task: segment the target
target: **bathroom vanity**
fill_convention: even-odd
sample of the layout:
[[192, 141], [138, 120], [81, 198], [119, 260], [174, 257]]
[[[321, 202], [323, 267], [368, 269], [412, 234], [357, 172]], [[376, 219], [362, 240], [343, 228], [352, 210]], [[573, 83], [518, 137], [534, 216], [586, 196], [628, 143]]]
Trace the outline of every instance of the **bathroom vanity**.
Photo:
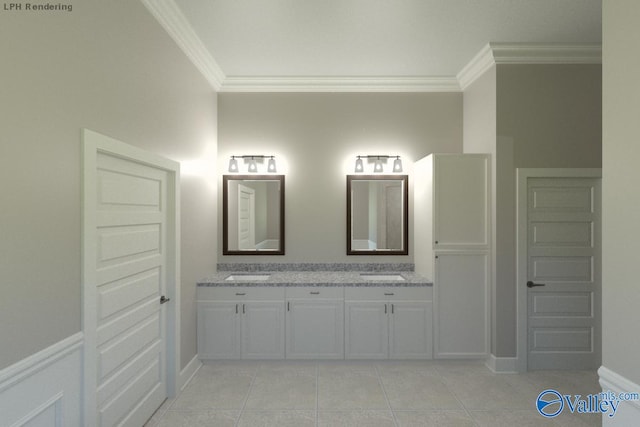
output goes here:
[[197, 295], [198, 325], [198, 349], [200, 359], [432, 359], [432, 282], [410, 271], [390, 272], [361, 271], [268, 271], [250, 272], [223, 271], [198, 283]]

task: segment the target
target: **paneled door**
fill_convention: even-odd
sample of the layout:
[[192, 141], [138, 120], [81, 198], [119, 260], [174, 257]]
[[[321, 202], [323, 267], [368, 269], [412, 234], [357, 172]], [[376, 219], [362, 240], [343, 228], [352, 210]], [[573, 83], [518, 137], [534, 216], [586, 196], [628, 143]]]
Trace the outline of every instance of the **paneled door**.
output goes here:
[[596, 369], [601, 364], [600, 343], [601, 320], [600, 229], [600, 180], [596, 178], [529, 178], [527, 184], [527, 282], [518, 284], [527, 288], [527, 358], [528, 370], [551, 369]]
[[96, 150], [93, 165], [84, 165], [93, 168], [90, 179], [85, 181], [85, 197], [92, 206], [85, 206], [85, 251], [84, 275], [85, 323], [87, 367], [85, 374], [89, 376], [86, 393], [89, 406], [85, 408], [85, 425], [110, 426], [139, 426], [144, 424], [167, 397], [167, 347], [166, 324], [167, 281], [173, 270], [169, 263], [175, 242], [169, 237], [171, 227], [169, 211], [172, 205], [168, 184], [170, 174], [166, 169], [104, 151]]

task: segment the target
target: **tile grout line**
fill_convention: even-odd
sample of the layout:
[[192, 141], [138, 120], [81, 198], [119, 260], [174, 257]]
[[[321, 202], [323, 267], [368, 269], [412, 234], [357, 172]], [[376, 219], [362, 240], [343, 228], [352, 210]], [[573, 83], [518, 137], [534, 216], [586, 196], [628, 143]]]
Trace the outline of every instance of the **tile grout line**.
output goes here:
[[450, 388], [444, 380], [445, 376], [440, 369], [440, 367], [436, 364], [436, 370], [441, 378], [442, 382], [446, 388], [455, 398], [458, 403], [472, 422], [473, 422], [474, 426], [479, 426], [479, 425], [475, 418], [471, 414], [469, 410], [455, 392], [455, 391]]
[[248, 391], [241, 408], [238, 414], [236, 421], [234, 425], [237, 427], [243, 414], [251, 392], [256, 378], [258, 373], [259, 367], [259, 363], [255, 366], [255, 370], [252, 376]]
[[385, 398], [385, 400], [389, 408], [392, 418], [395, 427], [399, 425], [389, 399], [383, 382], [377, 364], [374, 363], [374, 367], [377, 377]]
[[315, 406], [315, 426], [318, 427], [319, 421], [319, 413], [318, 415], [319, 409], [319, 368], [320, 362], [316, 360], [316, 391], [315, 395], [316, 399]]

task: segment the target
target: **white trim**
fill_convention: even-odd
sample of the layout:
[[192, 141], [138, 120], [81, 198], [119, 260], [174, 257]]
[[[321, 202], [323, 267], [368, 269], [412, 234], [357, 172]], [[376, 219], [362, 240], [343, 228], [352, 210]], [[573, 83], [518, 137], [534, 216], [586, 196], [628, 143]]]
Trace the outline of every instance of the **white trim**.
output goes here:
[[499, 64], [602, 64], [602, 46], [598, 44], [536, 44], [488, 43], [469, 62], [457, 75], [460, 87], [463, 91], [493, 66]]
[[[616, 394], [629, 392], [636, 393], [640, 393], [640, 385], [605, 367], [606, 366], [602, 366], [598, 369], [599, 381], [603, 391], [614, 391]], [[619, 425], [623, 426], [632, 425], [636, 425], [640, 417], [640, 401], [628, 401], [622, 402], [617, 413], [614, 417], [603, 416], [603, 425]]]
[[180, 9], [173, 0], [140, 0], [143, 4], [151, 13], [163, 27], [180, 48], [193, 63], [216, 91], [220, 90], [225, 77], [224, 73], [211, 54], [197, 35]]
[[26, 377], [31, 376], [53, 364], [62, 358], [82, 347], [83, 343], [83, 333], [79, 332], [52, 345], [0, 371], [0, 392], [24, 380]]
[[0, 371], [0, 411], [2, 422], [13, 427], [23, 426], [35, 422], [39, 425], [82, 426], [82, 349], [84, 341], [83, 332], [78, 332]]
[[84, 419], [86, 427], [96, 423], [97, 395], [97, 353], [96, 286], [97, 276], [95, 263], [97, 246], [95, 234], [87, 231], [96, 229], [96, 173], [98, 152], [101, 152], [124, 159], [128, 159], [154, 167], [166, 170], [168, 174], [167, 189], [167, 254], [166, 295], [173, 302], [167, 305], [166, 318], [166, 376], [168, 397], [175, 397], [178, 391], [177, 383], [180, 373], [180, 254], [180, 163], [154, 154], [87, 129], [83, 129], [82, 228], [82, 321], [84, 336]]
[[229, 76], [224, 80], [220, 92], [460, 92], [460, 87], [456, 77], [367, 77], [361, 76], [351, 77], [347, 76], [339, 77], [237, 77]]
[[203, 365], [197, 354], [196, 354], [183, 370], [180, 373], [180, 377], [178, 387], [180, 391], [184, 390], [184, 389], [190, 382], [199, 370]]
[[455, 76], [412, 76], [408, 77], [386, 76], [371, 77], [363, 76], [345, 76], [335, 77], [313, 76], [227, 76], [198, 36], [174, 0], [140, 0], [217, 92], [459, 92], [464, 90], [494, 64], [593, 64], [602, 62], [602, 49], [600, 44], [558, 44], [488, 43]]
[[491, 353], [485, 362], [485, 366], [490, 369], [494, 373], [517, 373], [517, 358], [513, 357], [497, 357], [492, 354]]
[[489, 43], [481, 49], [457, 75], [457, 79], [459, 83], [461, 90], [465, 90], [489, 69], [496, 64], [491, 46]]
[[527, 199], [527, 179], [539, 177], [552, 178], [602, 178], [602, 169], [594, 168], [516, 168], [516, 265], [517, 337], [516, 341], [517, 347], [516, 366], [518, 372], [527, 372], [527, 295], [526, 288], [519, 286], [527, 281], [527, 217], [526, 213]]

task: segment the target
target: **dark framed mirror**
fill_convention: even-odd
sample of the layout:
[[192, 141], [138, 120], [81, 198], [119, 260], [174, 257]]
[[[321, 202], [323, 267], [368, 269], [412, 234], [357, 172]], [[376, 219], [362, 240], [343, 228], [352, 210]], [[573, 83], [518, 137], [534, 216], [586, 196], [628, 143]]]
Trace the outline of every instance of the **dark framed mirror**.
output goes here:
[[284, 175], [223, 175], [223, 255], [285, 255], [285, 226], [284, 211], [285, 189]]
[[408, 175], [347, 175], [347, 255], [408, 255]]

